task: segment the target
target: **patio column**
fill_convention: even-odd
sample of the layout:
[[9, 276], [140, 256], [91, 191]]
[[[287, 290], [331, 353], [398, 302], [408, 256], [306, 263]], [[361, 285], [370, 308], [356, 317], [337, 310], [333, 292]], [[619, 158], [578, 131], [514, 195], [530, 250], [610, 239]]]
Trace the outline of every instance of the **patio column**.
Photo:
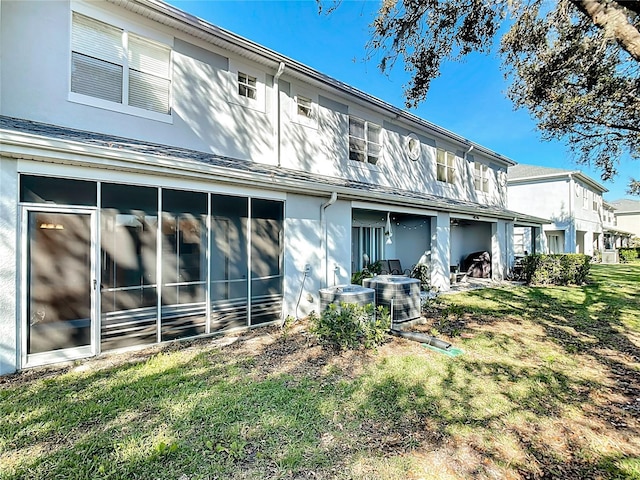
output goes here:
[[438, 212], [436, 216], [431, 217], [431, 285], [441, 291], [450, 290], [449, 274], [450, 266], [450, 214], [447, 212]]
[[584, 242], [583, 253], [587, 255], [592, 256], [594, 255], [594, 232], [588, 231], [587, 230], [584, 234]]
[[546, 251], [546, 236], [543, 231], [542, 227], [531, 227], [533, 237], [532, 246], [532, 251], [528, 252], [533, 254], [538, 253], [542, 253]]
[[[506, 248], [506, 266], [509, 270], [512, 268], [515, 262], [515, 255], [514, 234], [514, 230], [515, 226], [513, 222], [506, 222], [505, 226], [506, 236], [505, 242]], [[526, 239], [525, 242], [526, 245]]]
[[504, 279], [505, 276], [506, 258], [505, 259], [506, 251], [507, 226], [505, 220], [499, 220], [496, 222], [491, 223], [491, 236], [492, 250], [491, 254], [492, 270], [491, 278], [500, 281]]

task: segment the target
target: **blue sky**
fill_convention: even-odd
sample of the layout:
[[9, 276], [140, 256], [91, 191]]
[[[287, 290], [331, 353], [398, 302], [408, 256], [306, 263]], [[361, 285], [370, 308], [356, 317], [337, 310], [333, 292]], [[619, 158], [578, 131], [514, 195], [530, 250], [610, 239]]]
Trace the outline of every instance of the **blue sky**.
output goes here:
[[[251, 0], [169, 0], [170, 3], [217, 26], [224, 28], [364, 91], [400, 108], [404, 107], [403, 88], [409, 78], [402, 65], [398, 63], [389, 74], [381, 74], [375, 59], [366, 61], [366, 44], [370, 36], [370, 26], [379, 5], [379, 1], [344, 0], [332, 14], [319, 14], [316, 0], [277, 1], [273, 0]], [[602, 182], [598, 170], [573, 163], [565, 144], [558, 142], [543, 142], [526, 110], [514, 111], [511, 103], [504, 95], [507, 85], [499, 68], [499, 60], [495, 54], [483, 55], [476, 54], [462, 63], [449, 63], [444, 65], [440, 77], [433, 81], [428, 97], [413, 113], [423, 118], [521, 163], [580, 170], [610, 190], [603, 196], [609, 201], [629, 197], [625, 192], [629, 177], [640, 177], [640, 162], [628, 160], [618, 166], [619, 174], [613, 181]], [[332, 0], [324, 0], [324, 6], [332, 6]]]

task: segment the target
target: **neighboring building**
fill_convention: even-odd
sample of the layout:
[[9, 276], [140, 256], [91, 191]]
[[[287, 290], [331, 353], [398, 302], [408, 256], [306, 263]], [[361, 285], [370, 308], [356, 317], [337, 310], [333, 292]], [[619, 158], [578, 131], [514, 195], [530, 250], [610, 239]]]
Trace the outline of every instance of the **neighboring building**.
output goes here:
[[614, 210], [615, 222], [615, 226], [624, 232], [628, 232], [635, 236], [635, 240], [636, 242], [640, 241], [640, 200], [621, 199], [614, 201], [608, 202]]
[[[545, 240], [544, 251], [548, 253], [582, 253], [593, 256], [604, 249], [604, 233], [601, 215], [603, 208], [603, 200], [602, 195], [607, 189], [579, 171], [531, 165], [519, 164], [508, 168], [508, 206], [512, 210], [551, 219], [552, 223], [544, 225]], [[516, 229], [516, 240], [521, 234], [524, 250], [530, 242], [526, 233], [522, 234], [522, 229]]]
[[399, 259], [405, 269], [420, 261], [430, 264], [432, 285], [448, 290], [450, 268], [475, 251], [490, 252], [492, 279], [502, 279], [513, 261], [513, 227], [528, 226], [540, 234], [543, 211], [528, 216], [507, 209], [507, 170], [515, 162], [283, 56], [157, 0], [75, 1], [32, 2], [1, 0], [0, 5], [0, 295], [0, 373], [125, 348], [278, 322], [288, 315], [301, 316], [319, 308], [318, 290], [324, 286], [350, 283], [351, 273], [362, 268], [365, 260]]
[[[616, 214], [616, 208], [613, 203], [604, 201], [602, 213], [602, 221], [604, 237], [604, 251], [612, 251], [622, 247], [629, 247], [635, 234], [631, 232], [631, 229], [627, 230], [618, 226]], [[635, 222], [640, 222], [640, 206], [635, 217]], [[632, 226], [633, 222], [630, 222], [628, 226]], [[615, 258], [617, 262], [617, 254]]]

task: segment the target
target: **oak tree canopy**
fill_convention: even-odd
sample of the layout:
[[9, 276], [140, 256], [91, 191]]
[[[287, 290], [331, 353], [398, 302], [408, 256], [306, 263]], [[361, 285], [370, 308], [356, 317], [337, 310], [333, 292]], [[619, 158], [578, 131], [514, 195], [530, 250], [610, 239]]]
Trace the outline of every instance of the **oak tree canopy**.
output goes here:
[[[460, 61], [470, 52], [489, 52], [498, 40], [503, 71], [510, 84], [506, 93], [517, 108], [526, 108], [535, 120], [543, 138], [566, 141], [577, 163], [596, 165], [604, 181], [616, 176], [619, 162], [627, 158], [637, 160], [640, 156], [640, 0], [384, 0], [372, 25], [373, 34], [369, 44], [372, 53], [379, 56], [382, 71], [389, 70], [399, 58], [412, 76], [405, 88], [406, 107], [412, 108], [425, 99], [432, 80], [439, 76], [442, 61]], [[640, 179], [630, 179], [628, 193], [640, 194]]]

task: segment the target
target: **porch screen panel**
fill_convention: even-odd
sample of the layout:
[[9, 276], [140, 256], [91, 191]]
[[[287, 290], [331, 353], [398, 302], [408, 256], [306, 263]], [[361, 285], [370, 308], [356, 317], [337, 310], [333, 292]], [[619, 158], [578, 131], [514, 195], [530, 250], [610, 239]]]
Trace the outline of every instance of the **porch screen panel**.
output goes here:
[[248, 325], [248, 262], [247, 239], [248, 215], [248, 198], [216, 194], [211, 196], [211, 222], [210, 230], [211, 240], [210, 273], [211, 331], [218, 331], [230, 328]]
[[90, 181], [71, 179], [51, 177], [28, 175], [20, 175], [20, 202], [41, 203], [64, 205], [97, 206], [97, 183]]
[[282, 268], [283, 244], [283, 202], [263, 199], [252, 199], [251, 206], [251, 325], [280, 320], [282, 308], [283, 286]]
[[156, 275], [158, 210], [157, 189], [153, 188], [103, 183], [101, 189], [102, 195], [100, 235], [101, 241], [101, 348], [105, 350], [134, 345], [153, 343], [157, 340], [157, 285]]
[[206, 326], [207, 233], [206, 226], [207, 204], [207, 195], [203, 193], [190, 192], [162, 189], [162, 254], [161, 337], [163, 341], [193, 336], [206, 333]]

